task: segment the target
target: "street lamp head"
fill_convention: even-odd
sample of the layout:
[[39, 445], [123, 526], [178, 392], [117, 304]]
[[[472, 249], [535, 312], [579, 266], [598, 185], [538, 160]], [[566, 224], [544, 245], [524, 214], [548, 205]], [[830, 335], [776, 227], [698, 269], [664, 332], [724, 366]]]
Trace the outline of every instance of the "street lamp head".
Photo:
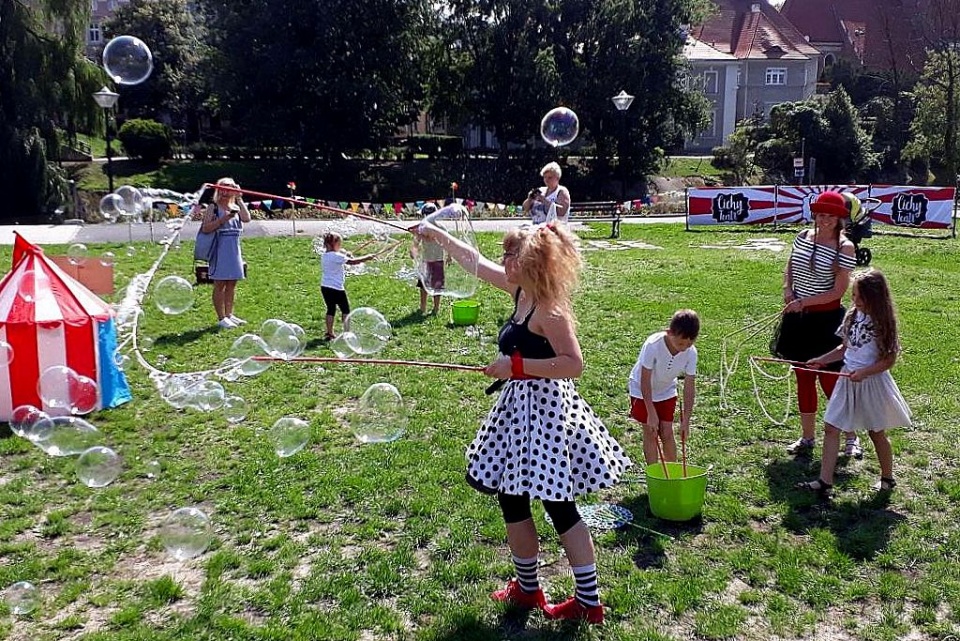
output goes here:
[[612, 101], [618, 111], [625, 111], [629, 109], [635, 97], [621, 90], [619, 94], [611, 98]]
[[109, 109], [115, 106], [119, 97], [118, 93], [112, 91], [105, 86], [98, 91], [94, 93], [93, 97], [97, 104], [99, 106], [104, 109]]

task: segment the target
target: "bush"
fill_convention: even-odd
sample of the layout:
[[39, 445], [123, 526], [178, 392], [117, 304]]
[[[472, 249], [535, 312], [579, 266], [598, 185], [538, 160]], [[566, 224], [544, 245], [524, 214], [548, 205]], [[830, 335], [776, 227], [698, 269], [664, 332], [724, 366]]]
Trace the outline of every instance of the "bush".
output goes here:
[[459, 136], [453, 136], [426, 134], [419, 134], [408, 137], [401, 143], [410, 153], [424, 155], [434, 158], [456, 158], [463, 152], [463, 139]]
[[173, 133], [170, 127], [156, 121], [144, 119], [130, 119], [123, 124], [118, 133], [118, 138], [121, 142], [127, 154], [132, 157], [155, 163], [164, 158], [172, 158], [173, 140]]

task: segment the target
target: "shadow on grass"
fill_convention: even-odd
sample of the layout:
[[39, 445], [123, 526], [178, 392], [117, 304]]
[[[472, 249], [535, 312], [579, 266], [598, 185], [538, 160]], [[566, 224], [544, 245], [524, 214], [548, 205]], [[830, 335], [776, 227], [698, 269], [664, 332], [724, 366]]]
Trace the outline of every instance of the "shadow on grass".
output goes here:
[[527, 641], [580, 639], [588, 637], [587, 631], [591, 628], [586, 624], [569, 622], [559, 623], [550, 622], [544, 619], [542, 614], [536, 615], [529, 611], [507, 608], [498, 617], [496, 623], [492, 624], [474, 612], [457, 613], [439, 629], [424, 637], [433, 641], [501, 641], [506, 639]]
[[398, 319], [389, 321], [391, 325], [394, 329], [397, 329], [416, 324], [420, 324], [437, 315], [433, 314], [424, 315], [420, 313], [419, 309], [410, 312], [404, 316]]
[[193, 342], [207, 335], [216, 333], [221, 330], [214, 324], [208, 327], [178, 333], [162, 334], [154, 337], [154, 347], [177, 346], [182, 346]]
[[665, 545], [669, 539], [676, 539], [686, 535], [695, 535], [703, 532], [703, 524], [701, 516], [686, 522], [673, 522], [660, 519], [651, 514], [646, 494], [621, 501], [619, 504], [628, 509], [634, 515], [631, 523], [616, 531], [618, 545], [635, 545], [636, 549], [632, 557], [636, 566], [641, 569], [664, 567], [666, 562]]
[[861, 497], [850, 496], [855, 500], [835, 500], [838, 487], [842, 499], [844, 481], [850, 477], [839, 468], [835, 480], [834, 497], [824, 497], [812, 492], [794, 487], [798, 483], [816, 477], [806, 473], [806, 469], [791, 461], [776, 460], [767, 465], [766, 470], [771, 499], [789, 505], [789, 512], [783, 520], [784, 527], [797, 534], [805, 534], [814, 529], [822, 528], [829, 529], [836, 537], [838, 550], [857, 560], [872, 560], [885, 549], [889, 541], [891, 531], [907, 518], [890, 508], [890, 492], [877, 492]]

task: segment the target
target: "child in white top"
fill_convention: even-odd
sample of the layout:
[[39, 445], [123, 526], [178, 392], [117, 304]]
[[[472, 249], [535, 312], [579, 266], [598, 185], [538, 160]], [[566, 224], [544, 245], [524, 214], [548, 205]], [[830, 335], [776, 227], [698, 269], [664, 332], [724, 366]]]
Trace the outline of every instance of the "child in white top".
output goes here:
[[689, 432], [689, 423], [695, 401], [696, 383], [697, 351], [694, 344], [699, 334], [700, 324], [696, 311], [685, 309], [674, 314], [667, 330], [652, 334], [644, 343], [629, 378], [629, 389], [631, 404], [631, 417], [643, 425], [643, 447], [646, 463], [651, 464], [659, 461], [658, 438], [662, 444], [664, 459], [669, 462], [677, 461], [676, 445], [673, 424], [677, 398], [677, 379], [681, 374], [685, 376], [683, 405], [681, 419], [681, 432], [685, 438]]
[[875, 448], [880, 466], [881, 476], [874, 489], [887, 492], [894, 488], [892, 449], [885, 429], [911, 425], [910, 411], [889, 371], [896, 362], [900, 349], [895, 311], [887, 282], [881, 271], [870, 269], [855, 275], [852, 289], [853, 307], [848, 311], [838, 332], [844, 342], [837, 348], [806, 363], [808, 367], [819, 368], [842, 359], [844, 376], [840, 378], [824, 413], [825, 431], [820, 475], [818, 479], [802, 483], [798, 487], [826, 495], [831, 490], [838, 454], [840, 432], [849, 433], [866, 429]]
[[327, 232], [323, 239], [325, 251], [321, 256], [321, 293], [326, 306], [326, 339], [330, 340], [336, 337], [333, 331], [336, 308], [341, 310], [341, 322], [345, 323], [350, 310], [350, 306], [345, 289], [345, 265], [354, 265], [369, 261], [377, 257], [378, 253], [370, 254], [356, 258], [341, 250], [342, 238], [339, 234], [332, 232]]

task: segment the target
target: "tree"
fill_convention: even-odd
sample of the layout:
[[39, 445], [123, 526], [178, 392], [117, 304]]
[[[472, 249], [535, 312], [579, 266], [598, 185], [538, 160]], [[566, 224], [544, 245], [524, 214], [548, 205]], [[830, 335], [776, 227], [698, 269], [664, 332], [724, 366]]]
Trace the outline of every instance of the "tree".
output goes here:
[[[434, 102], [440, 114], [494, 129], [503, 151], [509, 143], [522, 144], [537, 140], [539, 120], [547, 110], [562, 104], [578, 113], [583, 138], [597, 144], [597, 158], [606, 163], [616, 154], [632, 173], [654, 170], [664, 150], [706, 125], [706, 111], [701, 94], [685, 91], [679, 81], [684, 66], [680, 54], [683, 41], [682, 26], [701, 14], [706, 6], [697, 0], [557, 0], [553, 2], [532, 2], [521, 0], [453, 0], [443, 30], [448, 64]], [[617, 113], [610, 99], [622, 89], [637, 97], [626, 115]], [[445, 94], [443, 86], [458, 87], [456, 95]]]
[[754, 118], [743, 121], [728, 138], [726, 145], [714, 148], [711, 163], [715, 168], [729, 172], [733, 182], [738, 185], [746, 185], [756, 168], [753, 160], [756, 147], [754, 132], [760, 125]]
[[119, 107], [132, 117], [164, 120], [191, 132], [191, 138], [197, 134], [199, 116], [208, 105], [203, 104], [209, 93], [203, 67], [210, 54], [207, 32], [197, 14], [189, 10], [188, 0], [133, 0], [128, 4], [121, 5], [104, 27], [108, 38], [123, 35], [137, 36], [148, 45], [153, 55], [154, 68], [150, 77], [140, 85], [118, 87], [120, 98]]
[[824, 142], [822, 149], [812, 150], [818, 152], [818, 168], [826, 182], [835, 183], [851, 183], [867, 177], [868, 173], [877, 167], [877, 159], [872, 150], [870, 137], [860, 122], [860, 116], [843, 87], [839, 87], [828, 95], [823, 111], [823, 118], [830, 132], [829, 136]]
[[81, 130], [89, 131], [98, 128], [101, 113], [91, 96], [101, 84], [103, 74], [81, 56], [82, 34], [88, 25], [90, 4], [87, 0], [0, 0], [0, 193], [4, 194], [5, 204], [2, 215], [6, 217], [34, 217], [48, 213], [64, 201], [66, 186], [64, 174], [49, 159], [59, 153], [59, 131], [64, 131], [68, 137]]
[[317, 3], [298, 0], [213, 0], [204, 3], [216, 28], [211, 35], [217, 46], [215, 57], [215, 94], [222, 114], [244, 137], [237, 142], [294, 147], [332, 159], [344, 153], [380, 146], [396, 133], [400, 126], [416, 120], [423, 102], [424, 58], [435, 24], [435, 7], [424, 0], [326, 0]]
[[955, 184], [960, 153], [960, 142], [957, 135], [957, 119], [960, 114], [960, 50], [930, 51], [920, 82], [915, 89], [916, 103], [916, 115], [910, 127], [911, 139], [904, 154], [907, 158], [920, 160], [929, 165], [936, 175], [938, 184]]
[[917, 112], [911, 127], [911, 141], [905, 153], [908, 157], [927, 161], [935, 174], [938, 184], [955, 185], [960, 167], [960, 144], [958, 132], [960, 128], [960, 0], [928, 0], [925, 10], [919, 17], [923, 25], [922, 32], [928, 48], [928, 57], [919, 83], [915, 90]]

